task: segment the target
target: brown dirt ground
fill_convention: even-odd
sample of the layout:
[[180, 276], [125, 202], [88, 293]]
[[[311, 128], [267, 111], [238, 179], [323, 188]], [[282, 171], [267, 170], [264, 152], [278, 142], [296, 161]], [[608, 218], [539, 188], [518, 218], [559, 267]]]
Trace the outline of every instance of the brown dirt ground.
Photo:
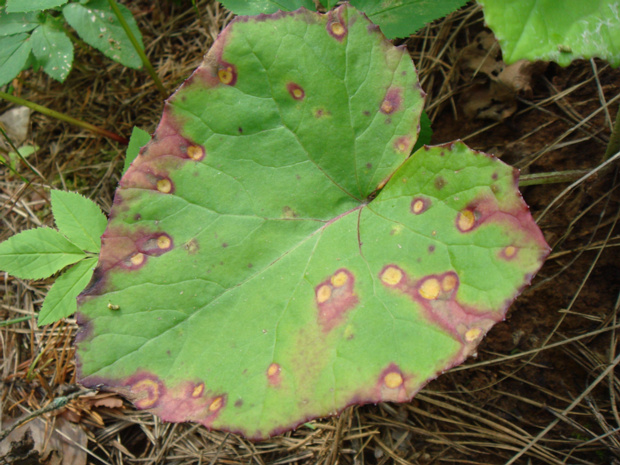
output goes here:
[[[570, 182], [524, 187], [523, 194], [554, 251], [532, 285], [514, 304], [506, 320], [495, 327], [480, 345], [477, 356], [430, 383], [411, 403], [350, 407], [340, 417], [315, 421], [292, 432], [255, 445], [232, 434], [213, 432], [192, 424], [165, 424], [146, 412], [135, 411], [126, 401], [95, 402], [92, 395], [75, 398], [65, 407], [44, 415], [51, 427], [59, 417], [76, 422], [88, 433], [89, 464], [202, 463], [255, 464], [503, 464], [522, 451], [515, 464], [620, 464], [619, 377], [612, 366], [617, 360], [620, 259], [618, 174], [616, 165], [568, 188]], [[433, 144], [462, 139], [473, 148], [494, 153], [528, 173], [581, 169], [591, 172], [601, 164], [618, 104], [620, 72], [597, 60], [576, 62], [565, 69], [552, 64], [532, 81], [532, 92], [518, 97], [516, 113], [499, 121], [469, 120], [463, 116], [462, 101], [471, 89], [456, 64], [462, 50], [483, 28], [479, 7], [469, 7], [431, 25], [405, 42], [418, 67], [434, 129]], [[52, 226], [47, 187], [77, 190], [94, 199], [108, 212], [123, 163], [124, 146], [41, 114], [32, 114], [30, 140], [42, 148], [29, 159], [41, 176], [20, 169], [29, 184], [0, 170], [0, 202], [2, 206], [2, 240], [19, 231], [44, 224]], [[153, 132], [164, 104], [147, 74], [114, 64], [88, 47], [78, 46], [74, 69], [63, 86], [38, 73], [26, 72], [15, 83], [15, 94], [128, 137], [134, 125]], [[76, 390], [71, 342], [77, 327], [71, 317], [48, 328], [37, 328], [35, 319], [0, 328], [3, 421], [40, 409], [54, 398]], [[191, 73], [231, 15], [211, 1], [198, 1], [199, 17], [189, 1], [126, 2], [140, 23], [150, 59], [170, 91]], [[0, 311], [3, 321], [35, 314], [52, 281], [27, 282], [4, 275]], [[12, 106], [0, 102], [0, 113]]]

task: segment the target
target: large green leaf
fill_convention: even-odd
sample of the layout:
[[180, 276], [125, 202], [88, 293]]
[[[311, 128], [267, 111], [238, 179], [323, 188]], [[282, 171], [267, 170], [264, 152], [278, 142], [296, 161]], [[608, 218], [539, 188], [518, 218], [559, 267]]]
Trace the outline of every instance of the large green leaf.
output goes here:
[[23, 12], [35, 12], [43, 10], [57, 7], [67, 3], [68, 0], [7, 0], [6, 10], [8, 13]]
[[131, 165], [117, 191], [94, 279], [79, 299], [78, 365], [81, 382], [89, 386], [103, 385], [130, 397], [138, 408], [149, 408], [167, 421], [193, 421], [259, 439], [291, 428], [307, 419], [335, 413], [352, 403], [409, 400], [426, 382], [467, 357], [541, 265], [549, 249], [517, 190], [517, 172], [493, 157], [468, 150], [462, 143], [420, 150], [408, 159], [418, 127], [424, 98], [406, 48], [394, 48], [363, 15], [346, 5], [326, 15], [302, 11], [234, 20], [220, 36], [202, 64], [166, 104], [163, 117], [151, 141]]
[[485, 21], [499, 39], [502, 50], [504, 61], [511, 63], [521, 59], [554, 61], [564, 66], [570, 64], [573, 59], [598, 57], [607, 60], [614, 66], [620, 65], [620, 6], [616, 0], [488, 0], [477, 0], [483, 5]]
[[19, 74], [24, 67], [30, 55], [31, 49], [31, 44], [29, 34], [22, 33], [3, 37], [0, 37], [0, 86], [7, 84]]
[[239, 15], [249, 15], [268, 14], [277, 12], [279, 10], [288, 11], [292, 11], [302, 7], [309, 9], [314, 10], [315, 6], [313, 0], [221, 0], [221, 2], [225, 7]]

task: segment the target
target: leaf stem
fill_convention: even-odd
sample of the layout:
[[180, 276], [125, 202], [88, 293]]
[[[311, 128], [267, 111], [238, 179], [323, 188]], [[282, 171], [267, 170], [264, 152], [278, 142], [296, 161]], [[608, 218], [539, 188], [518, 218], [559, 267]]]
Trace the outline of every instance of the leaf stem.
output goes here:
[[1, 98], [16, 104], [25, 106], [43, 114], [88, 130], [103, 136], [114, 140], [122, 144], [128, 145], [129, 140], [119, 135], [104, 129], [86, 122], [56, 111], [22, 98], [0, 91], [0, 98]]
[[155, 71], [151, 63], [130, 28], [117, 5], [115, 0], [108, 0], [111, 8], [114, 12], [120, 24], [124, 30], [141, 60], [144, 66], [153, 80], [160, 94], [166, 99], [169, 95]]
[[578, 179], [591, 171], [589, 170], [566, 170], [568, 171], [552, 172], [547, 172], [521, 175], [519, 181], [519, 187], [557, 183], [570, 182]]
[[22, 317], [9, 320], [7, 320], [0, 322], [0, 327], [3, 327], [29, 320], [35, 317], [31, 316], [25, 316], [27, 317]]

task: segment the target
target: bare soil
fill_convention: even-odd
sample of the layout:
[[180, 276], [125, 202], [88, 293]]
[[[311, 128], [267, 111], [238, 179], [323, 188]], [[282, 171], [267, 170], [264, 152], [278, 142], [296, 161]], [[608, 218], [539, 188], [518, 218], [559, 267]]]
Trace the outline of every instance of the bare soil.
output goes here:
[[[462, 110], [473, 81], [483, 87], [489, 83], [488, 77], [466, 75], [458, 65], [462, 52], [484, 28], [479, 8], [470, 6], [404, 40], [418, 68], [433, 125], [433, 145], [461, 139], [474, 149], [496, 154], [526, 174], [586, 169], [568, 182], [524, 187], [522, 193], [554, 251], [533, 283], [513, 305], [505, 321], [495, 326], [480, 346], [476, 357], [434, 380], [410, 403], [350, 407], [340, 417], [314, 421], [293, 432], [254, 445], [242, 438], [190, 424], [168, 424], [118, 398], [102, 392], [73, 398], [66, 406], [41, 415], [51, 431], [61, 418], [77, 425], [88, 436], [88, 464], [250, 464], [561, 464], [620, 464], [620, 432], [618, 358], [620, 263], [618, 164], [599, 171], [618, 108], [620, 73], [599, 60], [576, 62], [565, 68], [550, 64], [530, 80], [528, 92], [513, 92], [513, 103], [499, 102], [503, 109], [512, 105], [515, 112], [492, 120], [467, 118]], [[20, 167], [21, 179], [0, 167], [1, 241], [22, 230], [42, 225], [52, 226], [48, 187], [76, 190], [95, 200], [108, 212], [122, 167], [125, 147], [118, 143], [35, 112], [30, 121], [29, 141], [41, 147], [29, 160], [38, 173]], [[126, 69], [85, 46], [78, 45], [74, 69], [64, 85], [29, 70], [14, 82], [14, 94], [128, 137], [134, 125], [153, 132], [164, 103], [146, 72]], [[71, 342], [77, 329], [72, 317], [46, 328], [38, 328], [34, 319], [0, 327], [2, 423], [39, 410], [54, 399], [77, 390]], [[170, 92], [198, 65], [219, 31], [233, 17], [214, 1], [197, 1], [197, 13], [190, 1], [124, 2], [138, 19], [151, 61]], [[0, 316], [5, 321], [36, 314], [52, 281], [29, 282], [2, 275]], [[4, 458], [0, 463], [51, 463], [49, 456], [27, 462]], [[0, 114], [12, 107], [0, 101]]]

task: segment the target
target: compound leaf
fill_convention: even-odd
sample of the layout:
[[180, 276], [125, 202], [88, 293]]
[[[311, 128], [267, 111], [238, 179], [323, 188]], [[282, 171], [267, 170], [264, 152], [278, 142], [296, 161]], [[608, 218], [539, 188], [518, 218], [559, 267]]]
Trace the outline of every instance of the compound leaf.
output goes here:
[[555, 0], [477, 0], [483, 6], [485, 21], [499, 39], [504, 61], [510, 63], [521, 59], [554, 61], [565, 67], [576, 59], [597, 57], [607, 60], [614, 66], [620, 65], [620, 9], [617, 1], [613, 0], [585, 1], [581, 0], [566, 0], [559, 2]]
[[424, 99], [407, 49], [392, 46], [362, 14], [346, 4], [324, 16], [304, 10], [234, 20], [219, 37], [201, 65], [167, 102], [164, 114], [151, 142], [143, 149], [123, 177], [117, 191], [94, 278], [78, 301], [78, 363], [81, 382], [88, 386], [103, 385], [130, 397], [138, 408], [150, 409], [167, 421], [193, 421], [260, 439], [292, 428], [310, 418], [333, 414], [353, 403], [408, 400], [431, 379], [467, 357], [539, 268], [549, 249], [518, 192], [516, 171], [491, 156], [471, 151], [462, 143], [419, 150], [411, 157]]
[[[128, 67], [136, 69], [142, 67], [142, 62], [139, 56], [110, 6], [107, 0], [92, 0], [84, 4], [80, 3], [70, 3], [63, 8], [63, 14], [68, 23], [73, 27], [84, 41], [100, 51], [107, 57]], [[118, 7], [140, 45], [143, 49], [142, 37], [136, 22], [131, 13], [124, 5], [118, 4]]]
[[0, 269], [20, 278], [27, 279], [40, 279], [49, 277], [66, 266], [76, 262], [85, 257], [85, 253], [55, 230], [47, 228], [38, 228], [24, 231], [11, 237], [0, 244]]
[[76, 193], [56, 190], [51, 190], [51, 197], [52, 211], [57, 226], [60, 232], [66, 236], [69, 240], [82, 249], [90, 252], [97, 253], [101, 247], [101, 236], [104, 232], [107, 224], [107, 219], [97, 204], [81, 195]]
[[50, 76], [60, 82], [64, 81], [68, 75], [72, 67], [73, 59], [73, 44], [62, 28], [55, 19], [50, 19], [35, 29], [31, 34], [32, 52], [45, 72]]
[[19, 74], [27, 62], [31, 51], [31, 43], [29, 34], [22, 33], [3, 37], [0, 37], [0, 86], [7, 84]]
[[38, 316], [38, 325], [40, 326], [53, 323], [76, 312], [77, 306], [76, 299], [80, 292], [82, 292], [91, 279], [97, 259], [93, 258], [87, 258], [79, 262], [70, 268], [57, 278], [47, 295]]

